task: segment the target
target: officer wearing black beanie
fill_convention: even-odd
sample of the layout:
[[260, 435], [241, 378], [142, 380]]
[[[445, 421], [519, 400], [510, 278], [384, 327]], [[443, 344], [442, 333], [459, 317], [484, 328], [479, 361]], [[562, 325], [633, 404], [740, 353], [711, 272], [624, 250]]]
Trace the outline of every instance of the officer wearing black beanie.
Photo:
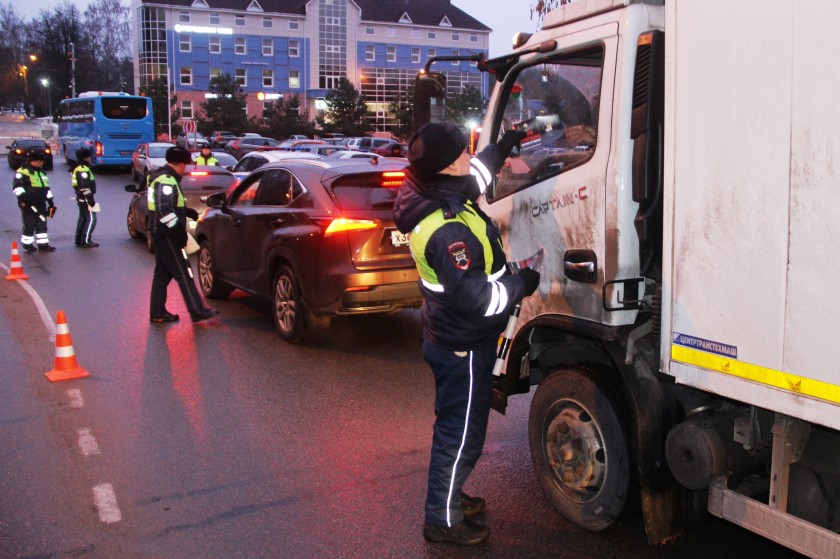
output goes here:
[[490, 529], [467, 518], [482, 513], [486, 506], [484, 499], [463, 494], [462, 487], [482, 452], [492, 397], [492, 371], [496, 355], [496, 343], [514, 306], [535, 291], [539, 283], [539, 273], [527, 268], [515, 275], [508, 270], [499, 230], [474, 202], [493, 180], [512, 147], [523, 137], [525, 133], [510, 131], [471, 160], [465, 135], [452, 124], [429, 123], [418, 130], [409, 141], [409, 172], [397, 196], [394, 213], [395, 223], [403, 234], [411, 232], [410, 245], [420, 276], [420, 284], [423, 295], [424, 357], [434, 373], [436, 386], [435, 421], [425, 511], [424, 537], [429, 541], [473, 545], [486, 541]]

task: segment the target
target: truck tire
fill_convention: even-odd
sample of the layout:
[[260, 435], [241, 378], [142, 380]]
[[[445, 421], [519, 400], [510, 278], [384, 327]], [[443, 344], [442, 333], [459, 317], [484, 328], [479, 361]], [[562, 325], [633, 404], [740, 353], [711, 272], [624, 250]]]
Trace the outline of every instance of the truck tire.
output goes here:
[[561, 368], [551, 373], [538, 387], [532, 401], [529, 417], [529, 441], [534, 468], [543, 490], [556, 509], [569, 521], [589, 531], [599, 531], [608, 528], [621, 517], [628, 500], [631, 477], [631, 464], [628, 441], [622, 422], [622, 401], [605, 375], [583, 368]]

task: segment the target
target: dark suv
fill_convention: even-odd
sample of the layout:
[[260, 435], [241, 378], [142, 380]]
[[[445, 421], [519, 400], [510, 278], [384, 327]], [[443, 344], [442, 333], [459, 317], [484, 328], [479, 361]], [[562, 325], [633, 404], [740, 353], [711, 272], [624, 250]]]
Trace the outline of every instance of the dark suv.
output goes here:
[[281, 337], [288, 341], [297, 341], [311, 329], [328, 326], [332, 316], [391, 312], [403, 308], [419, 307], [422, 300], [418, 285], [418, 275], [408, 245], [408, 238], [397, 230], [393, 222], [393, 203], [404, 174], [405, 163], [399, 161], [375, 164], [360, 160], [329, 161], [313, 159], [283, 161], [262, 166], [227, 192], [212, 195], [205, 200], [210, 209], [201, 217], [195, 234], [200, 246], [198, 261], [199, 283], [204, 294], [211, 298], [226, 297], [235, 287], [268, 299], [273, 303], [273, 316]]
[[244, 137], [239, 137], [227, 143], [223, 149], [238, 159], [247, 153], [260, 150], [275, 150], [280, 149], [280, 142], [272, 138], [253, 136], [248, 136]]

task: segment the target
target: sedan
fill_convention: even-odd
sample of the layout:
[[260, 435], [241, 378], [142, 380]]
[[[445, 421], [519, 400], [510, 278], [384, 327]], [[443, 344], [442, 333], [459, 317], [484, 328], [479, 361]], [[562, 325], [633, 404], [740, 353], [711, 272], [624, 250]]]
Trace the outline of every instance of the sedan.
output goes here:
[[138, 145], [132, 155], [132, 165], [131, 169], [132, 179], [140, 179], [145, 183], [147, 176], [155, 170], [165, 165], [165, 154], [168, 149], [173, 147], [173, 143], [156, 142], [152, 143], [145, 143]]
[[45, 141], [40, 139], [20, 138], [13, 141], [7, 148], [9, 150], [7, 158], [8, 164], [11, 169], [15, 170], [19, 168], [28, 160], [28, 156], [31, 151], [39, 150], [43, 152], [45, 157], [43, 169], [48, 171], [53, 169], [53, 157], [51, 149]]
[[275, 324], [282, 338], [290, 342], [299, 341], [314, 329], [327, 327], [335, 316], [393, 312], [400, 309], [420, 307], [422, 300], [418, 284], [419, 276], [410, 253], [407, 236], [399, 232], [393, 222], [393, 203], [404, 176], [405, 162], [396, 161], [377, 164], [362, 160], [329, 161], [325, 159], [291, 160], [263, 165], [230, 191], [209, 196], [206, 202], [210, 209], [199, 220], [195, 236], [199, 244], [198, 273], [201, 290], [208, 298], [223, 298], [236, 288], [270, 301]]
[[319, 155], [307, 153], [280, 151], [255, 151], [244, 155], [235, 166], [232, 170], [237, 179], [241, 180], [248, 176], [251, 172], [268, 163], [272, 163], [290, 159], [320, 159]]
[[[200, 212], [207, 208], [204, 201], [207, 196], [219, 192], [224, 192], [238, 182], [233, 174], [224, 167], [216, 166], [195, 166], [189, 165], [181, 181], [180, 186], [185, 198], [186, 206]], [[129, 235], [135, 239], [145, 238], [148, 250], [154, 252], [152, 238], [149, 232], [151, 223], [148, 208], [146, 180], [139, 185], [129, 184], [123, 188], [128, 192], [134, 193], [129, 204], [126, 224]], [[195, 223], [191, 219], [188, 226], [188, 231], [194, 233]]]
[[272, 138], [256, 136], [241, 137], [226, 144], [225, 150], [237, 159], [241, 159], [242, 156], [253, 151], [267, 151], [280, 149], [280, 142]]
[[394, 141], [390, 143], [371, 149], [371, 152], [382, 156], [391, 157], [407, 157], [408, 148], [407, 144], [404, 144]]
[[182, 133], [177, 136], [176, 143], [185, 149], [198, 149], [204, 146], [211, 146], [210, 142], [202, 133], [191, 133], [186, 134]]

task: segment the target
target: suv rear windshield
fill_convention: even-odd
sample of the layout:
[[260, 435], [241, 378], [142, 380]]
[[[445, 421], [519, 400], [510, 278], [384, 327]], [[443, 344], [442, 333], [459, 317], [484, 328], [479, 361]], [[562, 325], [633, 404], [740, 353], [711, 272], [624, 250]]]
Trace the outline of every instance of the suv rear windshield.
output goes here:
[[109, 99], [103, 97], [101, 103], [103, 116], [110, 119], [127, 119], [138, 120], [146, 117], [147, 103], [145, 99], [131, 99], [114, 97]]
[[375, 173], [349, 174], [338, 178], [332, 183], [331, 188], [339, 208], [343, 210], [392, 209], [400, 185], [392, 187], [382, 187], [383, 177], [382, 171]]

